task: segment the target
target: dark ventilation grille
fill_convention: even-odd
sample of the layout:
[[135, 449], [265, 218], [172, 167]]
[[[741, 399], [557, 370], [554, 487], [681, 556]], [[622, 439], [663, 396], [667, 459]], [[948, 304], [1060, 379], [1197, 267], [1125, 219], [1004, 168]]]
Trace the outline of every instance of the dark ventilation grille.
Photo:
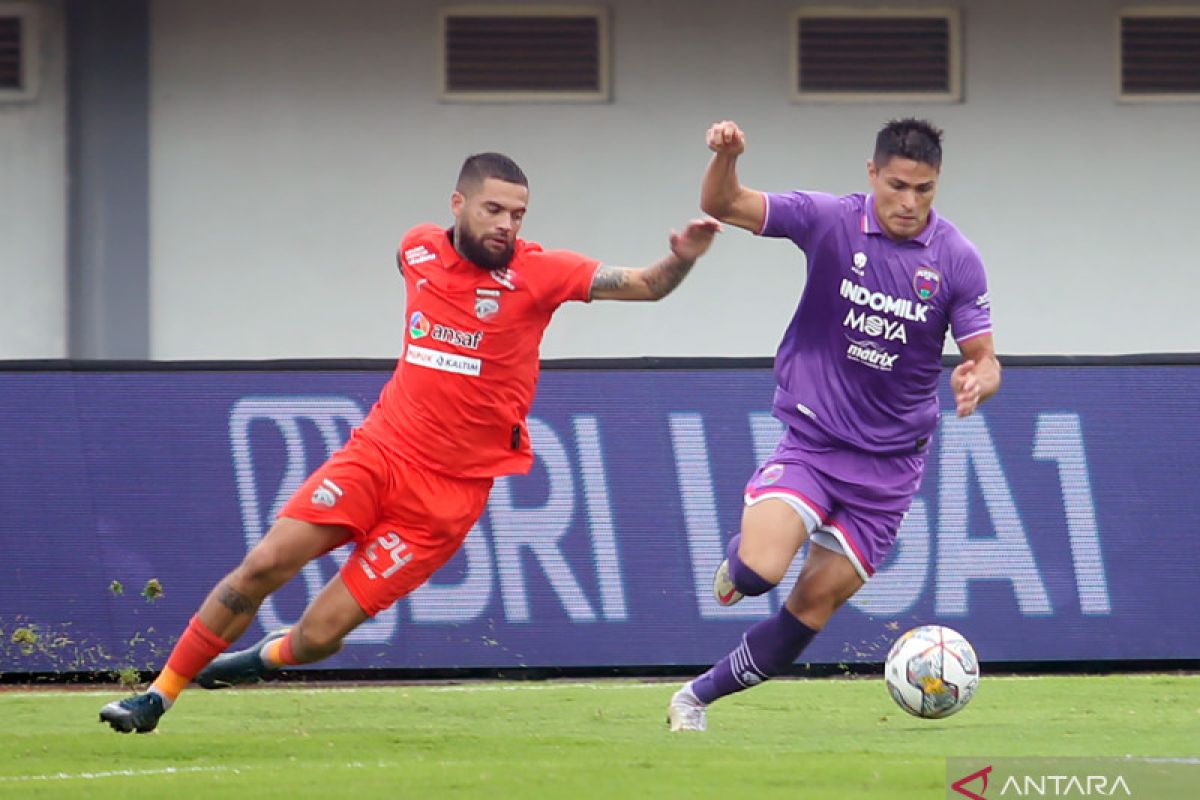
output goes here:
[[8, 17], [0, 16], [0, 89], [12, 89], [19, 90], [23, 88], [22, 62], [22, 27], [23, 19], [19, 17]]
[[1200, 94], [1200, 16], [1128, 16], [1121, 19], [1121, 54], [1122, 94]]
[[898, 93], [947, 94], [953, 91], [951, 21], [947, 16], [893, 16], [800, 16], [798, 28], [798, 87], [800, 93]]
[[446, 15], [445, 20], [445, 93], [450, 94], [496, 93], [504, 95], [533, 93], [585, 95], [604, 93], [601, 22], [597, 15]]

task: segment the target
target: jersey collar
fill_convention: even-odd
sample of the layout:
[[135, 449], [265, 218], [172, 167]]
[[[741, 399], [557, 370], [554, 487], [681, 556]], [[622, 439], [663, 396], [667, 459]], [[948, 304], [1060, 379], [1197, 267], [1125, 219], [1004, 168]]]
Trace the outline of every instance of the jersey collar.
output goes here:
[[443, 230], [443, 235], [438, 238], [437, 243], [438, 253], [444, 269], [451, 269], [466, 261], [456, 249], [453, 242], [453, 227]]
[[[873, 199], [873, 194], [869, 194], [866, 198], [860, 221], [860, 228], [862, 232], [871, 235], [886, 235], [879, 224], [874, 212]], [[935, 210], [931, 207], [926, 227], [917, 235], [908, 240], [919, 244], [925, 247], [929, 246], [938, 223], [939, 218]]]

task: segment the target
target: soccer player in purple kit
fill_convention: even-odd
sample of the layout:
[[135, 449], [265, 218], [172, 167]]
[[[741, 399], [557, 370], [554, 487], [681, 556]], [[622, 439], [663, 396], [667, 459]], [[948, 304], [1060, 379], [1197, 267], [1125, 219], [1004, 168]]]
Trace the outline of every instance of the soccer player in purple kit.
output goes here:
[[701, 206], [707, 214], [760, 235], [790, 239], [807, 257], [807, 278], [799, 304], [776, 352], [773, 414], [787, 426], [774, 454], [749, 478], [740, 533], [732, 538], [714, 580], [713, 592], [723, 606], [771, 590], [782, 580], [801, 546], [810, 540], [807, 557], [782, 609], [745, 632], [739, 645], [713, 667], [675, 692], [667, 708], [670, 731], [706, 730], [708, 705], [717, 699], [754, 686], [787, 669], [840, 607], [863, 586], [892, 548], [904, 516], [921, 482], [927, 451], [939, 417], [937, 392], [945, 334], [950, 330], [964, 358], [950, 374], [958, 417], [968, 416], [999, 388], [1001, 368], [994, 349], [986, 277], [977, 249], [932, 207], [942, 159], [942, 132], [923, 119], [889, 121], [879, 132], [867, 172], [872, 193], [837, 196], [814, 192], [764, 193], [740, 185], [735, 164], [745, 149], [745, 136], [736, 123], [724, 120], [709, 127], [706, 139], [713, 154], [702, 181]]

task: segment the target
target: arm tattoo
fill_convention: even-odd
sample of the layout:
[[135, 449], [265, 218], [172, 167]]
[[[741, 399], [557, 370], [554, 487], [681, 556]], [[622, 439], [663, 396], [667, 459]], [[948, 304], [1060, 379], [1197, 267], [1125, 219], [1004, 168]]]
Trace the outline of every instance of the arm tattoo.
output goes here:
[[645, 270], [644, 279], [656, 299], [660, 299], [666, 296], [676, 288], [684, 279], [694, 265], [694, 261], [685, 261], [672, 253]]
[[601, 266], [594, 275], [591, 288], [592, 292], [623, 289], [629, 283], [627, 269], [618, 267]]
[[239, 614], [253, 613], [256, 608], [255, 603], [249, 598], [239, 592], [227, 583], [221, 586], [218, 595], [218, 601], [235, 614]]

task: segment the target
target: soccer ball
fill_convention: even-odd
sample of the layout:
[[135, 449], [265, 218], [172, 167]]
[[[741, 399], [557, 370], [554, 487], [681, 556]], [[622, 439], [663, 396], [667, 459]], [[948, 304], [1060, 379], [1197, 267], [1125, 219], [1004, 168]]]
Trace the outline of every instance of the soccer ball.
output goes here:
[[885, 680], [889, 693], [899, 706], [912, 715], [930, 719], [943, 718], [957, 713], [969, 702], [977, 687], [980, 675], [979, 663], [971, 644], [958, 632], [944, 626], [928, 625], [907, 631], [892, 646], [885, 663]]

